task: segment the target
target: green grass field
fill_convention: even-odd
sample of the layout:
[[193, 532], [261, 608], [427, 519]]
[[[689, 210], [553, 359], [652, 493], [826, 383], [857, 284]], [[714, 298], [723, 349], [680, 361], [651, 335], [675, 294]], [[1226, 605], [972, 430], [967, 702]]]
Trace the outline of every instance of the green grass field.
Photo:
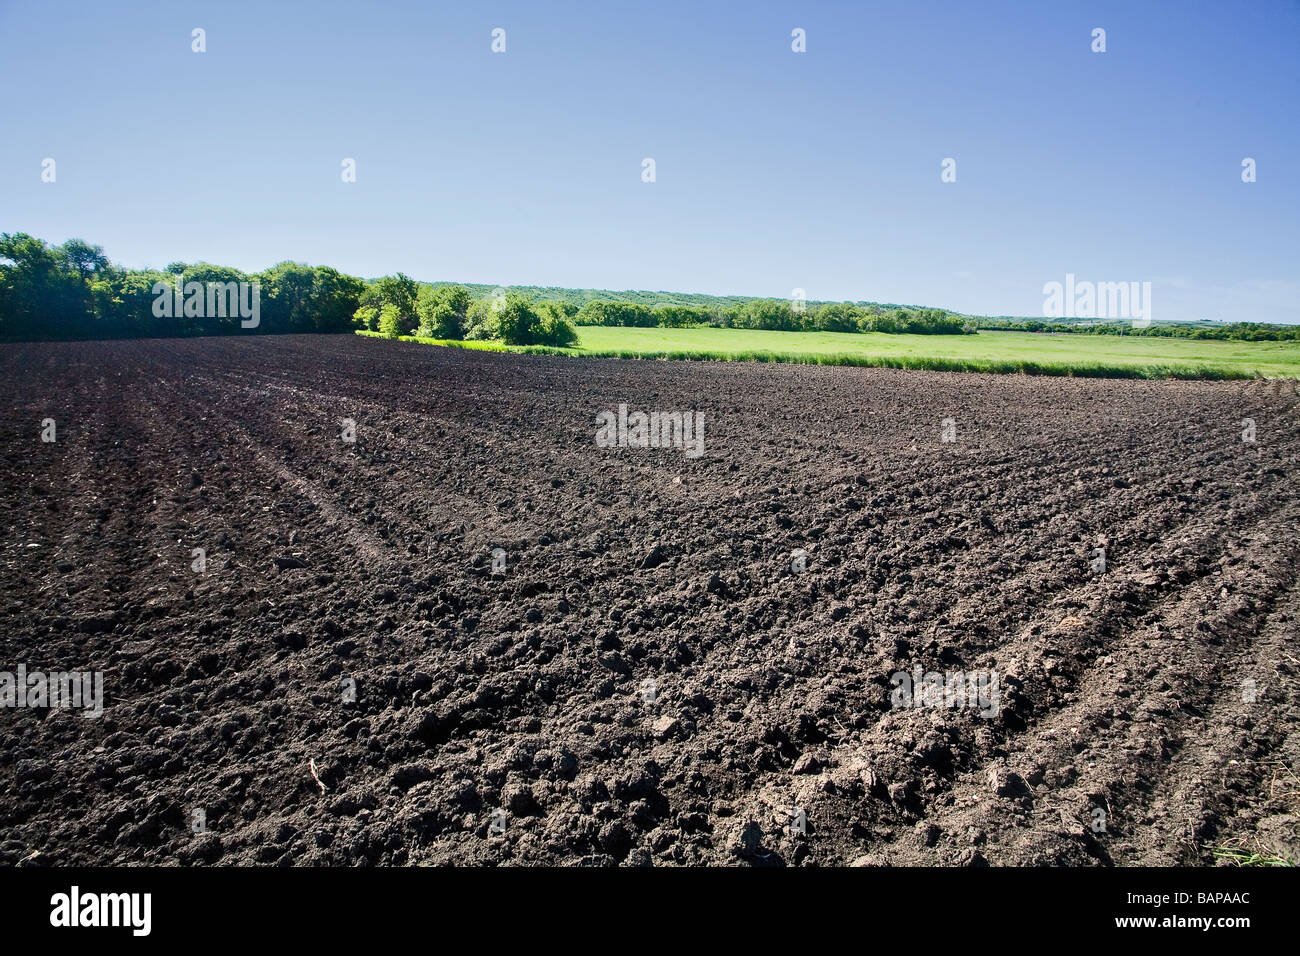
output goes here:
[[[922, 335], [867, 333], [786, 332], [711, 328], [668, 329], [579, 326], [579, 345], [573, 349], [521, 348], [512, 351], [633, 358], [750, 361], [897, 367], [961, 371], [1024, 372], [1032, 374], [1154, 378], [1191, 378], [1300, 377], [1300, 343], [1258, 343], [1149, 337], [983, 331], [975, 335]], [[418, 338], [424, 342], [501, 350], [507, 347], [491, 343], [445, 343]]]

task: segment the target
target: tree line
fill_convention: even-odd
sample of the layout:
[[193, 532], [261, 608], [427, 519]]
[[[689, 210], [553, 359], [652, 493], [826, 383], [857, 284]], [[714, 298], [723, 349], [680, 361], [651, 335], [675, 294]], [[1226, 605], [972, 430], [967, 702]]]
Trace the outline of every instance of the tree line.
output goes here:
[[939, 309], [889, 307], [877, 305], [861, 306], [851, 303], [809, 303], [768, 298], [750, 300], [730, 306], [697, 307], [677, 305], [652, 306], [631, 302], [589, 301], [577, 310], [574, 320], [578, 325], [641, 327], [667, 327], [712, 326], [726, 328], [790, 331], [869, 332], [925, 334], [966, 334], [975, 332], [975, 326], [962, 316]]
[[[24, 233], [0, 234], [0, 337], [11, 339], [81, 339], [180, 336], [245, 333], [332, 332], [350, 331], [367, 283], [328, 267], [283, 262], [257, 273], [204, 263], [171, 262], [162, 270], [132, 270], [110, 263], [102, 248], [75, 238], [54, 246]], [[202, 292], [216, 284], [258, 283], [259, 314], [257, 328], [245, 329], [238, 314], [213, 315]], [[178, 288], [200, 290], [198, 307], [174, 309], [165, 301]]]
[[[74, 238], [56, 246], [24, 233], [0, 233], [0, 339], [78, 339], [225, 334], [338, 333], [366, 329], [391, 337], [412, 335], [442, 340], [495, 340], [514, 345], [570, 346], [577, 342], [576, 325], [677, 328], [705, 326], [762, 330], [936, 334], [969, 334], [985, 329], [1263, 341], [1300, 341], [1300, 327], [1257, 323], [1203, 324], [1159, 323], [1140, 329], [1124, 323], [1083, 324], [1011, 318], [972, 318], [941, 309], [871, 303], [819, 302], [661, 293], [627, 293], [523, 287], [506, 290], [489, 286], [421, 283], [401, 273], [369, 281], [328, 267], [285, 261], [255, 274], [207, 263], [172, 262], [160, 270], [133, 270], [111, 263], [101, 247]], [[160, 299], [174, 290], [202, 290], [236, 283], [256, 283], [261, 315], [252, 329], [236, 314], [213, 314], [212, 308], [159, 308]]]
[[576, 344], [577, 334], [571, 322], [569, 309], [561, 302], [534, 302], [528, 297], [515, 292], [474, 300], [464, 286], [449, 284], [432, 285], [419, 283], [401, 273], [368, 283], [354, 316], [354, 327], [377, 332], [388, 337], [414, 336], [443, 340], [497, 340], [510, 345], [540, 345], [567, 347]]
[[[686, 327], [690, 326], [797, 331], [959, 333], [974, 331], [970, 321], [945, 310], [849, 303], [808, 303], [790, 300], [655, 294], [657, 302], [596, 300], [574, 290], [512, 289], [420, 283], [401, 273], [368, 281], [328, 267], [285, 261], [255, 274], [208, 263], [172, 262], [160, 270], [133, 270], [111, 263], [101, 247], [74, 238], [56, 246], [24, 233], [0, 234], [0, 337], [8, 339], [75, 339], [251, 333], [346, 332], [362, 328], [392, 337], [411, 335], [445, 340], [484, 339], [519, 345], [570, 346], [578, 340], [574, 325]], [[260, 313], [256, 326], [241, 323], [241, 316], [204, 308], [203, 291], [233, 283], [256, 284]], [[169, 307], [174, 288], [178, 307]]]
[[1136, 326], [1126, 322], [1103, 322], [1051, 321], [1031, 319], [997, 319], [981, 318], [976, 321], [977, 328], [999, 331], [1045, 332], [1100, 335], [1125, 335], [1180, 338], [1204, 340], [1257, 341], [1300, 341], [1300, 325], [1242, 322], [1206, 324], [1181, 322], [1164, 322], [1143, 326]]

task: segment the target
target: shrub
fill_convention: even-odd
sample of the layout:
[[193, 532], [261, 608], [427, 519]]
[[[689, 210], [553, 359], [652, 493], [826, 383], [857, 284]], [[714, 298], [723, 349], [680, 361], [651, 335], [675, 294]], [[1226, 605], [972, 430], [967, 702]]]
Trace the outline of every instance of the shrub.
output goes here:
[[576, 340], [576, 332], [566, 318], [563, 310], [549, 303], [545, 303], [535, 309], [527, 299], [520, 295], [513, 293], [506, 296], [504, 304], [495, 312], [497, 335], [504, 343], [511, 345], [540, 345], [563, 346], [573, 344]]
[[390, 303], [385, 303], [379, 312], [378, 325], [378, 331], [383, 335], [390, 338], [397, 338], [403, 334], [401, 314], [397, 306]]
[[471, 304], [469, 293], [462, 286], [420, 286], [416, 307], [419, 320], [417, 335], [447, 340], [460, 339], [465, 336], [467, 315]]
[[862, 320], [866, 317], [863, 311], [848, 303], [830, 303], [817, 308], [812, 314], [810, 320], [811, 326], [819, 331], [838, 332], [859, 332]]
[[468, 340], [485, 340], [498, 337], [497, 326], [497, 319], [492, 300], [484, 299], [473, 302], [467, 311], [464, 332], [464, 338]]
[[561, 303], [547, 302], [540, 305], [537, 310], [540, 320], [537, 327], [536, 343], [556, 347], [570, 347], [577, 343], [577, 332], [568, 319], [568, 311]]
[[362, 306], [356, 310], [353, 317], [353, 321], [355, 326], [371, 331], [375, 331], [378, 319], [378, 310], [371, 306]]
[[616, 326], [623, 327], [653, 327], [658, 324], [655, 311], [648, 306], [636, 303], [593, 300], [588, 302], [579, 310], [575, 321], [580, 325]]
[[706, 324], [709, 317], [705, 311], [687, 306], [671, 305], [659, 306], [654, 311], [658, 326], [669, 328], [679, 328]]
[[802, 329], [802, 317], [789, 302], [773, 299], [754, 299], [733, 310], [733, 325], [737, 328], [792, 331]]
[[400, 334], [410, 334], [415, 331], [419, 323], [416, 306], [418, 290], [418, 283], [399, 272], [394, 276], [386, 276], [368, 284], [360, 294], [360, 304], [382, 310], [385, 305], [391, 305], [397, 309]]

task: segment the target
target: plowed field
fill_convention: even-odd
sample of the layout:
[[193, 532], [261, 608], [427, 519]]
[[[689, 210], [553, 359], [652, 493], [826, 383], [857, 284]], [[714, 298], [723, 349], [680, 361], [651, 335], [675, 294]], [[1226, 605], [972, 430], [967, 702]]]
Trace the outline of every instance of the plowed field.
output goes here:
[[[644, 362], [479, 353], [344, 336], [0, 345], [0, 671], [103, 671], [104, 712], [93, 720], [71, 708], [0, 709], [0, 863], [506, 864], [1211, 864], [1222, 846], [1296, 859], [1300, 803], [1298, 405], [1295, 384], [1115, 381], [748, 364]], [[596, 417], [623, 404], [634, 410], [703, 412], [704, 453], [596, 445]], [[991, 676], [998, 692], [982, 706], [906, 706], [890, 677], [916, 669]], [[55, 419], [56, 441], [40, 439], [45, 418]]]

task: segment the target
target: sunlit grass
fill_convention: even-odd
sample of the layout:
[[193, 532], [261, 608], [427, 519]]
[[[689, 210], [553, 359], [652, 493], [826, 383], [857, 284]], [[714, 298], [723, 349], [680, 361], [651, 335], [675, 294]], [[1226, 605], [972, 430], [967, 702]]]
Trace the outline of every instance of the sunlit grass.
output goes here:
[[1216, 860], [1224, 861], [1239, 867], [1294, 867], [1295, 863], [1283, 857], [1274, 854], [1251, 852], [1227, 846], [1215, 847], [1206, 845], [1206, 849], [1210, 850]]
[[1300, 343], [1228, 342], [1131, 336], [982, 332], [976, 335], [897, 335], [874, 333], [785, 332], [712, 328], [667, 329], [579, 326], [577, 347], [562, 349], [539, 346], [512, 347], [489, 341], [462, 341], [404, 337], [411, 341], [468, 349], [627, 359], [786, 363], [1108, 378], [1177, 379], [1235, 379], [1259, 377], [1300, 377]]

